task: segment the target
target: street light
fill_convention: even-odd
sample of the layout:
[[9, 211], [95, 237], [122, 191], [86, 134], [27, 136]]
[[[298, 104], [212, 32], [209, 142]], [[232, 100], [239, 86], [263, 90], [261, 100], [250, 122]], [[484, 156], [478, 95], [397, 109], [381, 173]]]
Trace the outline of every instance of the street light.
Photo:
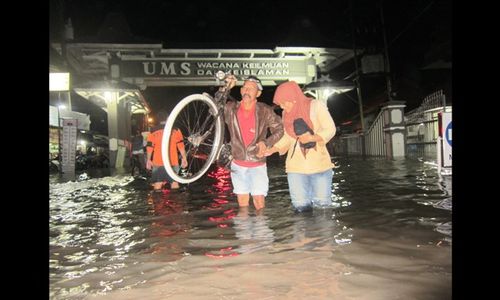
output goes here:
[[105, 92], [104, 93], [104, 98], [106, 102], [106, 104], [110, 103], [113, 99], [113, 92], [107, 91]]
[[329, 90], [335, 93], [340, 94], [351, 90], [355, 88], [355, 87], [354, 83], [350, 81], [338, 80], [330, 80], [328, 81], [318, 81], [310, 83], [305, 86], [305, 89], [324, 90]]
[[69, 110], [71, 111], [71, 105], [70, 84], [70, 73], [49, 73], [49, 91], [59, 92], [59, 99], [60, 97], [60, 92], [67, 92], [67, 98]]
[[327, 81], [321, 81], [313, 82], [305, 86], [304, 89], [306, 92], [310, 92], [317, 91], [321, 93], [324, 98], [324, 103], [332, 94], [341, 94], [349, 91], [355, 88], [354, 83], [349, 81], [342, 81], [331, 80]]
[[70, 73], [49, 73], [49, 91], [69, 91], [70, 79]]
[[[323, 76], [318, 81], [310, 83], [304, 87], [304, 91], [305, 90], [316, 96], [316, 99], [320, 99], [326, 105], [329, 97], [335, 94], [341, 94], [352, 90], [356, 87], [354, 83], [350, 81], [340, 80], [333, 80], [328, 77], [330, 76]], [[362, 127], [364, 132], [363, 121], [363, 114], [362, 107], [360, 104], [360, 112]], [[364, 157], [364, 136], [362, 139], [362, 152]], [[313, 93], [316, 92], [316, 95]]]

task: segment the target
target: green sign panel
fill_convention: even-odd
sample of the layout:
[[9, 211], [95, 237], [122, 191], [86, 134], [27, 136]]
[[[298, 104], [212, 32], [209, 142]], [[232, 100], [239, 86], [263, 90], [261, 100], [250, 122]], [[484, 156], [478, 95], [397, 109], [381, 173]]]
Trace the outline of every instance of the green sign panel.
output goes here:
[[120, 70], [120, 77], [133, 77], [154, 78], [177, 79], [213, 79], [216, 72], [220, 70], [231, 73], [237, 76], [244, 76], [253, 75], [257, 76], [262, 80], [287, 80], [291, 77], [313, 77], [315, 74], [315, 63], [313, 59], [291, 59], [250, 59], [246, 60], [242, 59], [202, 59], [176, 59], [160, 60], [156, 59], [146, 60], [123, 60], [119, 62]]

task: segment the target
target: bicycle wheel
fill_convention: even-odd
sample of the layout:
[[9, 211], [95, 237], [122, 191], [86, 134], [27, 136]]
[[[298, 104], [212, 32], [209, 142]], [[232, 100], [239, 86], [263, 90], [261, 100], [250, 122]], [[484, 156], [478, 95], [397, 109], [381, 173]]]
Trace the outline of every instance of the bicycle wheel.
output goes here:
[[223, 120], [213, 100], [206, 95], [198, 94], [193, 94], [182, 99], [174, 108], [167, 119], [163, 133], [162, 144], [162, 149], [170, 149], [170, 138], [174, 129], [180, 130], [183, 136], [183, 140], [187, 157], [188, 167], [179, 174], [173, 170], [170, 161], [170, 151], [162, 151], [162, 157], [165, 168], [170, 177], [176, 181], [184, 184], [193, 182], [203, 176], [217, 157], [223, 138]]

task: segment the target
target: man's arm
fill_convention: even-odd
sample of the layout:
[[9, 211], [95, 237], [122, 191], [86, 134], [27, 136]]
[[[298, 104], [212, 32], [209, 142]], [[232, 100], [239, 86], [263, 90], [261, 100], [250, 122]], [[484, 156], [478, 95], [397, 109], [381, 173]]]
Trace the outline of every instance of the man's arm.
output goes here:
[[[227, 84], [223, 87], [220, 87], [218, 92], [216, 93], [224, 93], [226, 90], [231, 89], [236, 85], [237, 80], [235, 76], [233, 75], [229, 75], [226, 79]], [[224, 117], [225, 123], [229, 125], [229, 112], [235, 104], [235, 102], [234, 101], [230, 101], [226, 103], [224, 107]]]
[[266, 106], [267, 114], [267, 118], [265, 118], [266, 123], [266, 132], [268, 127], [272, 134], [264, 140], [257, 143], [258, 150], [257, 157], [262, 157], [266, 155], [266, 150], [270, 147], [274, 145], [283, 135], [284, 131], [281, 119], [274, 111], [270, 106]]
[[271, 135], [265, 139], [265, 144], [268, 148], [269, 147], [273, 146], [278, 140], [280, 140], [284, 133], [284, 130], [281, 118], [276, 114], [272, 108], [268, 106], [268, 113], [267, 122], [268, 122], [267, 126], [270, 130], [271, 131]]

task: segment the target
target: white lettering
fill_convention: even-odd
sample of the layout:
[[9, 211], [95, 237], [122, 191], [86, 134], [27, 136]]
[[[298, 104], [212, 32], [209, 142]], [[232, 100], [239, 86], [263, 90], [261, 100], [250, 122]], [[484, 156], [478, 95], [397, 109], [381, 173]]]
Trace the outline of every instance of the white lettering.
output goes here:
[[[285, 62], [238, 62], [221, 62], [217, 61], [213, 62], [194, 61], [145, 61], [147, 62], [142, 62], [144, 75], [147, 76], [155, 75], [160, 76], [179, 75], [187, 77], [190, 76], [212, 76], [219, 70], [239, 76], [247, 76], [252, 75], [274, 77], [272, 76], [281, 77], [290, 76], [291, 72], [289, 69], [290, 64]], [[446, 133], [450, 143], [451, 143], [451, 128]], [[158, 72], [157, 70], [156, 64], [160, 64]]]
[[161, 70], [160, 74], [163, 75], [170, 75], [168, 74], [176, 75], [174, 62], [171, 62], [167, 67], [167, 64], [164, 62], [162, 62], [161, 65]]
[[[156, 62], [143, 62], [144, 72], [147, 75], [154, 75], [155, 71]], [[152, 65], [152, 71], [150, 70], [149, 65]]]
[[182, 62], [180, 66], [182, 70], [181, 73], [183, 75], [189, 75], [191, 74], [191, 70], [189, 69], [190, 65], [190, 63], [186, 62]]

